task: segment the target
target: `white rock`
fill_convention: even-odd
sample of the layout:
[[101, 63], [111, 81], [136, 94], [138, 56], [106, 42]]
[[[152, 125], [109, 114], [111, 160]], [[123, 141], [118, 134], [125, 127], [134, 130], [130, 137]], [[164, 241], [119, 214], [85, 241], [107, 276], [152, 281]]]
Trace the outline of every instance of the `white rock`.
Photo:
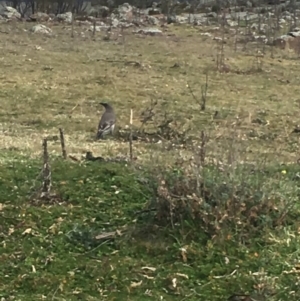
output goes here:
[[73, 22], [72, 21], [72, 12], [65, 12], [67, 13], [60, 14], [59, 13], [56, 17], [57, 20], [62, 21], [69, 23]]
[[52, 34], [52, 29], [50, 29], [50, 28], [46, 26], [41, 24], [36, 24], [38, 25], [34, 25], [30, 30], [31, 32], [36, 33], [48, 34]]
[[0, 16], [4, 17], [8, 19], [15, 18], [21, 18], [21, 14], [14, 8], [9, 6], [4, 6], [6, 7], [1, 7], [0, 10]]

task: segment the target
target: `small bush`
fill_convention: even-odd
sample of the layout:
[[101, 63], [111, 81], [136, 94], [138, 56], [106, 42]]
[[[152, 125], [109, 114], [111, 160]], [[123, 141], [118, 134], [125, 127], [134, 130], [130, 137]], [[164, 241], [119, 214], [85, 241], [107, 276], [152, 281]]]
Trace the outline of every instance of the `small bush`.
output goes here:
[[[156, 207], [156, 219], [157, 223], [176, 225], [187, 221], [192, 222], [195, 232], [204, 231], [210, 238], [215, 237], [224, 238], [233, 235], [243, 242], [257, 236], [263, 232], [268, 231], [284, 224], [293, 224], [294, 211], [299, 194], [299, 189], [292, 177], [287, 175], [285, 170], [280, 167], [269, 167], [255, 168], [241, 164], [235, 167], [221, 168], [215, 165], [208, 165], [197, 171], [190, 169], [174, 170], [157, 173], [155, 192], [155, 198], [150, 205]], [[295, 171], [290, 168], [289, 174], [295, 175]]]

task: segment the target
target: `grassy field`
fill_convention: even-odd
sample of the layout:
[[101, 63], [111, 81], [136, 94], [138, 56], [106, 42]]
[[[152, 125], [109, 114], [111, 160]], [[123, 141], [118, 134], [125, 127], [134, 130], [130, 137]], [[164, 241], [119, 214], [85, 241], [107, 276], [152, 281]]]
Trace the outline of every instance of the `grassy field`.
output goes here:
[[[223, 301], [235, 294], [250, 294], [253, 300], [299, 300], [300, 229], [299, 214], [299, 160], [298, 133], [291, 133], [299, 123], [299, 61], [295, 52], [272, 49], [268, 46], [238, 43], [234, 52], [234, 37], [231, 31], [225, 34], [224, 58], [226, 73], [216, 69], [220, 44], [202, 33], [208, 32], [217, 37], [221, 37], [221, 31], [210, 27], [168, 26], [162, 36], [146, 36], [133, 34], [131, 29], [112, 33], [109, 40], [100, 32], [93, 37], [86, 27], [75, 25], [73, 39], [70, 25], [52, 25], [53, 36], [30, 34], [31, 23], [1, 23], [0, 68], [0, 122], [1, 126], [0, 211], [0, 297], [4, 300], [201, 300]], [[139, 138], [134, 143], [135, 164], [62, 161], [58, 127], [64, 128], [67, 152], [79, 159], [88, 151], [103, 157], [128, 156], [129, 149], [127, 139], [131, 108], [134, 114], [133, 127]], [[31, 196], [42, 183], [38, 176], [42, 167], [42, 138], [51, 137], [48, 143], [54, 190], [61, 198], [56, 202], [34, 202]], [[118, 128], [114, 136], [103, 141], [93, 141], [102, 109], [99, 103], [106, 100], [116, 108]], [[200, 103], [207, 76], [208, 80], [206, 109], [201, 112]], [[155, 101], [152, 121], [142, 124], [142, 119]], [[96, 236], [111, 231], [117, 231], [117, 237], [104, 240]], [[138, 213], [148, 207], [155, 207], [155, 211]], [[201, 139], [201, 130], [209, 139], [204, 143]], [[250, 300], [236, 297], [235, 301]]]

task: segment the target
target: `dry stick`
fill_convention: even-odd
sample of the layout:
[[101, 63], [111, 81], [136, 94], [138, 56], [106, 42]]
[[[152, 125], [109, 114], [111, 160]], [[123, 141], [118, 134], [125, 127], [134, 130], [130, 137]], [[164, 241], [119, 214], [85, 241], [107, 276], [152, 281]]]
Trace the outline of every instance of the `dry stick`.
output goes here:
[[133, 111], [131, 108], [130, 121], [130, 128], [129, 143], [130, 159], [132, 162], [133, 158], [133, 154], [132, 141], [132, 131], [133, 115]]
[[67, 154], [65, 146], [65, 142], [63, 130], [62, 128], [59, 128], [60, 136], [61, 145], [63, 158], [66, 159], [67, 159]]
[[206, 150], [206, 144], [207, 140], [204, 131], [201, 131], [201, 140], [200, 149], [198, 153], [196, 164], [196, 168], [197, 168], [195, 172], [196, 175], [197, 191], [199, 195], [203, 193], [203, 183], [201, 178], [202, 170], [204, 166], [205, 162]]
[[43, 181], [41, 197], [44, 197], [49, 195], [51, 188], [51, 172], [49, 162], [49, 157], [47, 147], [47, 138], [45, 138], [42, 145], [43, 147]]
[[204, 87], [202, 85], [201, 90], [202, 94], [201, 101], [201, 106], [200, 106], [202, 111], [204, 111], [206, 107], [207, 94], [208, 84], [208, 70], [206, 73], [206, 81]]
[[74, 11], [72, 15], [71, 26], [71, 38], [74, 38]]
[[96, 19], [94, 19], [93, 24], [93, 35], [95, 38], [96, 28]]
[[205, 163], [206, 151], [206, 136], [204, 132], [205, 131], [201, 131], [201, 142], [199, 156], [200, 154], [200, 161], [201, 167], [203, 167]]

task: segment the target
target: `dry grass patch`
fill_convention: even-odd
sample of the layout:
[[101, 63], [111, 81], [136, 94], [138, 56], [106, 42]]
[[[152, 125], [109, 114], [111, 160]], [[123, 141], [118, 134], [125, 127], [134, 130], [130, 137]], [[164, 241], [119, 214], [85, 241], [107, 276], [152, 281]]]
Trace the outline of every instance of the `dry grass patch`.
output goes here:
[[[165, 31], [163, 36], [144, 36], [132, 34], [132, 29], [125, 30], [123, 37], [116, 32], [108, 42], [102, 39], [104, 34], [97, 32], [95, 39], [85, 26], [75, 26], [75, 38], [71, 38], [70, 27], [61, 25], [53, 26], [54, 36], [33, 35], [27, 31], [32, 25], [21, 23], [8, 23], [0, 26], [10, 34], [4, 35], [0, 52], [0, 94], [1, 98], [0, 120], [3, 131], [1, 142], [2, 149], [14, 147], [20, 150], [29, 150], [33, 153], [40, 151], [41, 138], [45, 135], [56, 135], [59, 127], [64, 128], [67, 138], [67, 145], [71, 153], [80, 153], [88, 149], [100, 155], [128, 152], [126, 143], [118, 140], [118, 136], [107, 144], [100, 142], [92, 142], [102, 108], [98, 103], [104, 99], [110, 101], [115, 107], [118, 114], [118, 129], [125, 129], [129, 122], [130, 108], [134, 109], [134, 125], [137, 129], [141, 126], [140, 115], [150, 105], [151, 99], [159, 102], [154, 110], [153, 122], [146, 124], [146, 130], [152, 132], [157, 130], [157, 126], [166, 118], [171, 117], [173, 121], [170, 126], [180, 133], [186, 130], [186, 136], [196, 143], [201, 130], [208, 131], [211, 138], [207, 147], [220, 154], [235, 141], [241, 149], [242, 156], [241, 160], [251, 160], [265, 153], [271, 161], [276, 155], [277, 160], [294, 162], [298, 156], [297, 136], [289, 135], [298, 122], [299, 88], [297, 77], [298, 62], [289, 55], [275, 51], [275, 58], [271, 58], [270, 49], [266, 47], [266, 54], [261, 58], [256, 57], [258, 46], [249, 44], [246, 51], [233, 51], [234, 35], [230, 32], [225, 35], [227, 39], [224, 50], [225, 62], [229, 69], [229, 73], [220, 73], [216, 71], [216, 63], [219, 46], [218, 42], [200, 34], [199, 30], [185, 26], [169, 26]], [[201, 88], [205, 83], [206, 71], [209, 75], [206, 111], [200, 111], [200, 106], [191, 94], [188, 84], [197, 99], [201, 99]], [[148, 156], [149, 148], [145, 142], [138, 142], [135, 148], [141, 158]], [[155, 147], [155, 152], [163, 154], [167, 143], [161, 143], [162, 147]], [[59, 152], [59, 143], [49, 145], [54, 152]], [[220, 31], [213, 31], [215, 36], [221, 36]], [[210, 29], [204, 27], [200, 31], [204, 32]]]

